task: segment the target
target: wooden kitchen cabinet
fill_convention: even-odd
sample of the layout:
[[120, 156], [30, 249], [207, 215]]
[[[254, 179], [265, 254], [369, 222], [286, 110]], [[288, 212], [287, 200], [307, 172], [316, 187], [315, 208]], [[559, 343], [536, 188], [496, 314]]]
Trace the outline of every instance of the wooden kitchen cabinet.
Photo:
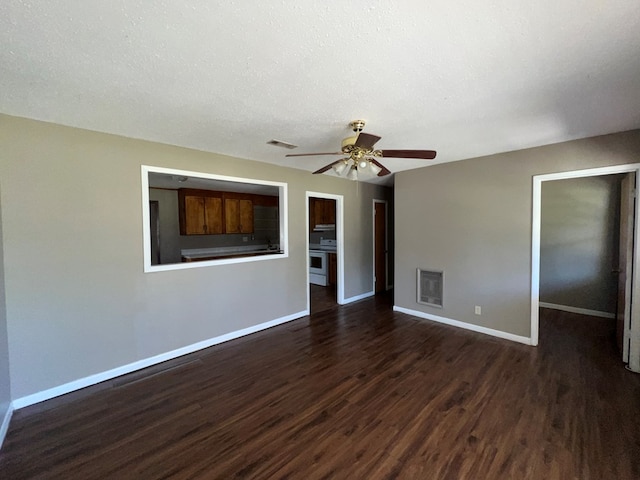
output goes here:
[[328, 278], [327, 278], [329, 286], [335, 286], [337, 283], [337, 254], [332, 252], [327, 254], [328, 262]]
[[205, 207], [205, 224], [207, 227], [207, 234], [217, 234], [222, 233], [222, 199], [215, 197], [204, 197]]
[[254, 205], [273, 207], [278, 207], [278, 197], [232, 192], [226, 192], [192, 189], [178, 189], [180, 235], [242, 234], [250, 234], [254, 232]]
[[197, 191], [190, 191], [184, 188], [183, 191], [179, 191], [180, 235], [196, 235], [219, 234], [223, 232], [222, 211], [222, 197], [211, 195], [215, 192]]
[[336, 219], [336, 204], [335, 200], [311, 197], [309, 200], [310, 220], [310, 230], [313, 231], [317, 225], [335, 225]]
[[225, 221], [225, 233], [229, 234], [236, 233], [253, 233], [254, 228], [253, 209], [253, 203], [251, 199], [234, 198], [226, 194], [224, 199]]
[[316, 224], [315, 221], [315, 204], [317, 199], [310, 196], [309, 201], [309, 231], [312, 233]]
[[323, 222], [326, 224], [330, 224], [335, 225], [336, 221], [336, 201], [332, 199], [324, 199], [323, 212]]

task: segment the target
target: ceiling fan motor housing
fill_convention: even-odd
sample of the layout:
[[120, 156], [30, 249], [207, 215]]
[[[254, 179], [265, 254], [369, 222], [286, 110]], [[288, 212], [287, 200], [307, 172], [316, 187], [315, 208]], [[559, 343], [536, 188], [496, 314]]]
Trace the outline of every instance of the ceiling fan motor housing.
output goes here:
[[365, 121], [363, 120], [355, 120], [351, 122], [350, 122], [349, 126], [353, 129], [354, 132], [358, 133], [362, 131], [365, 125]]
[[358, 137], [356, 134], [355, 136], [353, 136], [347, 137], [342, 140], [342, 147], [341, 149], [343, 153], [350, 153], [353, 149], [353, 147]]

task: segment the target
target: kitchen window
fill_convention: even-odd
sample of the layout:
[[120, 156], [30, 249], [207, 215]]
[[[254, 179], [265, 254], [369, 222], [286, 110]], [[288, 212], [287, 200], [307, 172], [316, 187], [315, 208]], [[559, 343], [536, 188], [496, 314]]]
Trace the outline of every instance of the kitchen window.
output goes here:
[[144, 272], [150, 272], [201, 267], [223, 264], [270, 260], [288, 256], [286, 201], [287, 197], [287, 183], [225, 176], [220, 175], [150, 166], [142, 166]]

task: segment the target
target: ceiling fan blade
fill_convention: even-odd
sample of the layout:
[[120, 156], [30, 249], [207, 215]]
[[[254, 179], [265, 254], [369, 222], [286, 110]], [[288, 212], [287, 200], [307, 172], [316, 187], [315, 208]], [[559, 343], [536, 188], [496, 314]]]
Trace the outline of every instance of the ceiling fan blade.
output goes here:
[[313, 172], [313, 174], [321, 174], [329, 170], [335, 165], [342, 161], [343, 160], [339, 160], [335, 162], [333, 162]]
[[436, 151], [430, 150], [381, 150], [382, 157], [383, 157], [422, 159], [434, 159], [436, 156]]
[[343, 155], [343, 152], [333, 152], [329, 153], [314, 153], [294, 154], [286, 154], [285, 157], [294, 157], [309, 156], [330, 155]]
[[391, 171], [389, 170], [383, 165], [376, 160], [372, 158], [370, 160], [371, 164], [372, 163], [380, 168], [381, 168], [381, 170], [378, 174], [377, 176], [383, 176], [387, 175], [391, 173]]
[[371, 149], [381, 138], [381, 137], [362, 132], [358, 136], [358, 137], [354, 145], [361, 148], [367, 149]]

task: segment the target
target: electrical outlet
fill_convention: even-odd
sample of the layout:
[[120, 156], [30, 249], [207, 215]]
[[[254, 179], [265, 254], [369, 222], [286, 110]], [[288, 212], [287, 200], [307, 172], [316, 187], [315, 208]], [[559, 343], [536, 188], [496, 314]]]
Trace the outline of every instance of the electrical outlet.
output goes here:
[[481, 306], [475, 306], [474, 314], [475, 313], [477, 315], [481, 315]]
[[248, 237], [247, 236], [243, 236], [242, 238], [243, 242], [247, 242], [248, 241]]

